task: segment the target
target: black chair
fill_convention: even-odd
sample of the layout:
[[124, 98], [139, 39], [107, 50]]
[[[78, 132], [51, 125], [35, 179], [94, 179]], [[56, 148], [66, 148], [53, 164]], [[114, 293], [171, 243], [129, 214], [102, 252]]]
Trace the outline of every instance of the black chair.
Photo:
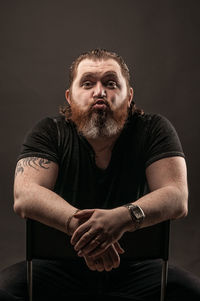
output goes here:
[[[122, 256], [136, 260], [155, 259], [162, 259], [163, 263], [162, 265], [161, 284], [161, 295], [160, 300], [163, 301], [165, 300], [167, 280], [168, 270], [169, 246], [169, 239], [170, 221], [166, 221], [159, 224], [146, 228], [141, 229], [135, 232], [126, 232], [120, 240], [120, 244], [126, 251]], [[76, 253], [70, 243], [70, 239], [65, 233], [35, 221], [27, 219], [26, 224], [26, 249], [27, 271], [27, 277], [29, 297], [29, 301], [32, 301], [32, 259], [67, 259], [77, 257]]]

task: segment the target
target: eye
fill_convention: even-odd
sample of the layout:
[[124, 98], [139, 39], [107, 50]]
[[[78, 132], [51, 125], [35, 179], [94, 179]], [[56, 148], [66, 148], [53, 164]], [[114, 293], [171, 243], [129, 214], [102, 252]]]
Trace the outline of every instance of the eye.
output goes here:
[[86, 81], [84, 82], [80, 85], [86, 89], [88, 89], [92, 87], [93, 85], [94, 84], [90, 81]]
[[108, 82], [107, 80], [106, 86], [111, 89], [116, 89], [117, 87], [117, 83], [115, 81], [109, 80]]

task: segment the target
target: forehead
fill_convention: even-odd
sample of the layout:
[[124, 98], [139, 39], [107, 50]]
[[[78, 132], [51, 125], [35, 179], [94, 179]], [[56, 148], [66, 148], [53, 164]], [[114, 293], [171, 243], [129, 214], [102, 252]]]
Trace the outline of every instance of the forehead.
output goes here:
[[83, 59], [79, 64], [77, 70], [77, 78], [81, 78], [84, 74], [89, 73], [99, 74], [99, 76], [100, 76], [109, 71], [114, 72], [118, 75], [119, 78], [122, 78], [121, 68], [119, 64], [114, 60], [112, 59], [103, 60], [99, 60]]

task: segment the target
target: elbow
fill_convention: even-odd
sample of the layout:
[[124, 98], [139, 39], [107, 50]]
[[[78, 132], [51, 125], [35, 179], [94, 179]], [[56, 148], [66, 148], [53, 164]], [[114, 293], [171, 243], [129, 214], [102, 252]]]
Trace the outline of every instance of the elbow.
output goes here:
[[24, 218], [26, 218], [25, 209], [23, 198], [23, 197], [22, 193], [19, 193], [15, 192], [14, 195], [14, 202], [13, 209], [16, 214], [22, 218], [26, 219]]
[[20, 217], [25, 219], [26, 217], [26, 216], [22, 207], [19, 201], [15, 201], [13, 207], [14, 212], [19, 216], [20, 216]]
[[184, 192], [182, 191], [179, 195], [178, 200], [179, 198], [178, 205], [179, 203], [177, 210], [175, 219], [185, 218], [188, 214], [188, 191], [184, 191]]
[[188, 206], [187, 205], [183, 206], [185, 205], [179, 207], [181, 208], [179, 210], [176, 218], [178, 219], [181, 218], [185, 218], [188, 214]]

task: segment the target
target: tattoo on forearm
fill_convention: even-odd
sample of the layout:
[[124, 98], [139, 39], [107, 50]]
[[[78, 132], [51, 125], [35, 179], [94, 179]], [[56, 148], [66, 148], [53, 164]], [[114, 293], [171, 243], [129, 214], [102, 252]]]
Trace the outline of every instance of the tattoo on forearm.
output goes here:
[[20, 173], [22, 174], [24, 171], [24, 167], [29, 166], [27, 167], [31, 167], [37, 170], [39, 170], [38, 167], [44, 168], [45, 169], [49, 169], [49, 165], [51, 161], [50, 160], [36, 157], [28, 157], [19, 161], [17, 164], [15, 172], [15, 176]]

